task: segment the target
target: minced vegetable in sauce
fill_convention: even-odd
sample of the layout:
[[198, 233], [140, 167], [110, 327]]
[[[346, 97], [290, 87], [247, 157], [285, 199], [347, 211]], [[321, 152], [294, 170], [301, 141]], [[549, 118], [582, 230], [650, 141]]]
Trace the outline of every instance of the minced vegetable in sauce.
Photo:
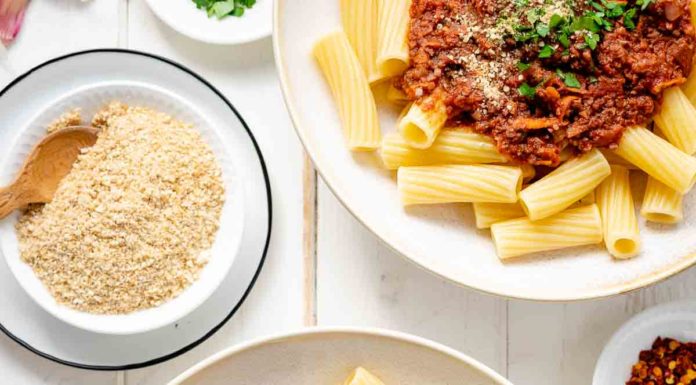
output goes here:
[[477, 131], [492, 136], [501, 152], [514, 160], [538, 165], [555, 166], [560, 164], [560, 151], [585, 152], [595, 147], [615, 147], [627, 127], [648, 123], [654, 113], [659, 110], [662, 94], [666, 88], [684, 83], [691, 69], [696, 39], [687, 0], [629, 0], [625, 2], [598, 0], [412, 0], [409, 35], [410, 66], [396, 82], [408, 97], [428, 109], [429, 96], [444, 100], [451, 125], [470, 125]]

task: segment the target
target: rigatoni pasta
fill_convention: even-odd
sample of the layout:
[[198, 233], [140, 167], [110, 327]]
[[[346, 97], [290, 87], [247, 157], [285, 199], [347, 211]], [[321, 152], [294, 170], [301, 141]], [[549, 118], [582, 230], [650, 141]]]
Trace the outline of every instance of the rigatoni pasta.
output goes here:
[[447, 113], [444, 104], [437, 100], [431, 100], [427, 103], [421, 104], [412, 103], [405, 115], [398, 121], [398, 130], [408, 144], [412, 147], [420, 149], [425, 149], [431, 146], [434, 142], [440, 131], [447, 121]]
[[[696, 182], [696, 116], [696, 65], [684, 86], [685, 69], [681, 62], [684, 52], [664, 51], [665, 65], [654, 69], [655, 84], [624, 84], [625, 77], [640, 74], [643, 68], [624, 68], [625, 74], [565, 65], [556, 39], [566, 22], [575, 23], [572, 6], [547, 32], [531, 21], [530, 38], [510, 47], [511, 30], [499, 28], [495, 15], [526, 20], [531, 12], [560, 12], [551, 2], [517, 5], [480, 13], [441, 2], [417, 3], [412, 0], [339, 0], [344, 33], [333, 34], [318, 43], [314, 51], [336, 99], [350, 150], [373, 150], [379, 145], [383, 168], [395, 170], [399, 198], [403, 206], [472, 202], [477, 229], [490, 229], [500, 258], [605, 241], [607, 249], [615, 258], [628, 258], [638, 254], [641, 244], [638, 221], [629, 184], [632, 171], [648, 173], [649, 179], [640, 212], [649, 222], [675, 223], [683, 219], [682, 199]], [[656, 33], [646, 37], [638, 28], [626, 28], [626, 32], [642, 44], [637, 51], [644, 51], [647, 43], [669, 39], [691, 40], [690, 36], [660, 30], [661, 14], [645, 20], [641, 14], [655, 11], [634, 5], [616, 8], [623, 16], [604, 18], [598, 36], [631, 20], [635, 24], [647, 22]], [[379, 100], [403, 108], [392, 131], [381, 140], [374, 100], [369, 85], [379, 80], [387, 80], [374, 87]], [[526, 43], [545, 47], [539, 55], [527, 55]], [[479, 42], [473, 29], [479, 29], [494, 38]], [[609, 9], [608, 3], [589, 4], [598, 14]], [[600, 90], [622, 84], [607, 96]], [[540, 65], [544, 76], [533, 76], [539, 71], [525, 72]], [[593, 55], [611, 57], [611, 53], [594, 51]], [[642, 121], [650, 127], [628, 127]], [[696, 0], [689, 8], [696, 18]], [[526, 59], [512, 66], [506, 61]], [[453, 129], [445, 125], [471, 125]]]
[[622, 157], [638, 167], [649, 175], [662, 182], [668, 186], [683, 194], [689, 191], [696, 181], [696, 159], [681, 151], [665, 140], [659, 137], [643, 127], [634, 127], [626, 130], [615, 152]]
[[399, 89], [392, 83], [390, 83], [388, 89], [387, 87], [386, 96], [387, 100], [393, 103], [398, 104], [406, 104], [410, 102], [407, 96], [403, 91]]
[[391, 133], [384, 136], [381, 149], [381, 156], [386, 169], [395, 169], [405, 166], [421, 166], [441, 164], [469, 164], [500, 163], [506, 160], [497, 150], [492, 140], [488, 137], [468, 131], [459, 129], [445, 129], [437, 137], [432, 145], [426, 149], [418, 149], [411, 147], [400, 133]]
[[400, 197], [403, 205], [452, 203], [459, 202], [489, 202], [512, 203], [517, 201], [519, 192], [522, 182], [522, 173], [518, 167], [490, 165], [447, 165], [439, 166], [400, 167], [397, 174], [397, 184]]
[[681, 222], [683, 218], [683, 195], [652, 177], [648, 177], [645, 193], [640, 212], [645, 219], [652, 222], [671, 224]]
[[629, 169], [630, 170], [639, 170], [639, 168], [625, 159], [618, 155], [614, 151], [607, 149], [600, 149], [600, 151], [610, 165], [620, 165]]
[[476, 202], [472, 204], [477, 228], [482, 229], [490, 228], [492, 224], [511, 219], [525, 217], [525, 213], [521, 206], [518, 202], [514, 203], [494, 203]]
[[564, 211], [549, 217], [535, 221], [525, 218], [520, 218], [496, 223], [491, 226], [491, 232], [496, 249], [499, 258], [503, 260], [528, 254], [585, 245], [597, 244], [602, 241], [602, 227], [600, 213], [597, 205], [593, 204]]
[[409, 61], [408, 43], [407, 38], [411, 0], [378, 0], [378, 42], [377, 65], [380, 72], [383, 77], [389, 77], [397, 75], [401, 73], [407, 68]]
[[696, 153], [696, 109], [687, 98], [680, 88], [675, 87], [669, 89], [664, 92], [664, 102], [660, 111], [654, 117], [655, 122], [660, 129], [665, 138], [676, 147], [690, 155]]
[[381, 137], [375, 102], [368, 83], [357, 57], [344, 32], [335, 32], [325, 37], [315, 45], [314, 54], [328, 82], [337, 105], [342, 122], [349, 149], [356, 151], [368, 151], [376, 149], [380, 146]]
[[552, 215], [562, 211], [588, 194], [606, 177], [610, 174], [610, 166], [599, 150], [595, 149], [586, 154], [568, 161], [543, 178], [524, 189], [520, 194], [520, 200], [523, 208], [531, 220], [538, 220]]
[[626, 259], [637, 255], [640, 250], [641, 244], [639, 229], [629, 182], [629, 171], [625, 167], [613, 165], [611, 169], [611, 175], [604, 180], [596, 189], [596, 200], [601, 214], [605, 246], [613, 256], [620, 259]]
[[340, 0], [341, 16], [343, 28], [351, 45], [354, 49], [360, 63], [365, 73], [368, 82], [372, 83], [382, 78], [378, 69], [376, 60], [378, 39], [378, 0]]

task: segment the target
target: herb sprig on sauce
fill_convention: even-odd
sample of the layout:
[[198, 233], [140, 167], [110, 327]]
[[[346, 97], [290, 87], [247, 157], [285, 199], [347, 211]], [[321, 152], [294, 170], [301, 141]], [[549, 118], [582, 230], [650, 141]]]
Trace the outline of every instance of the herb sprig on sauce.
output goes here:
[[[614, 1], [602, 0], [596, 1], [592, 0], [587, 3], [592, 7], [579, 16], [572, 15], [564, 16], [553, 13], [546, 23], [542, 20], [547, 12], [542, 8], [534, 8], [526, 11], [524, 15], [529, 24], [519, 24], [514, 26], [515, 33], [513, 37], [518, 43], [533, 42], [541, 47], [537, 53], [539, 59], [550, 58], [555, 54], [558, 48], [563, 47], [562, 55], [568, 55], [572, 36], [577, 35], [582, 36], [582, 42], [576, 45], [576, 49], [586, 49], [595, 50], [601, 41], [601, 35], [603, 31], [609, 32], [613, 30], [615, 21], [621, 20], [625, 29], [632, 30], [636, 28], [638, 12], [645, 10], [655, 0], [636, 0], [634, 6]], [[581, 83], [573, 73], [557, 69], [556, 74], [568, 88], [581, 88]], [[537, 87], [524, 83], [517, 89], [520, 95], [530, 98], [534, 98]], [[531, 65], [520, 61], [517, 65], [519, 72], [525, 72]], [[519, 8], [528, 5], [529, 0], [515, 0], [515, 6]], [[551, 43], [546, 43], [541, 39], [551, 39]]]
[[222, 19], [228, 16], [242, 17], [246, 9], [252, 8], [255, 4], [257, 0], [192, 0], [198, 9], [202, 9], [206, 11], [209, 17], [217, 17], [218, 19]]

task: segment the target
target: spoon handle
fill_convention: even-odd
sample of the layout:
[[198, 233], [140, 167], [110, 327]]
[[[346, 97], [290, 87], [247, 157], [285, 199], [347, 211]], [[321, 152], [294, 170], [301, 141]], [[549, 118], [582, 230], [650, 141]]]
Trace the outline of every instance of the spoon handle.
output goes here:
[[17, 208], [17, 198], [13, 190], [9, 187], [7, 188], [0, 188], [0, 219], [4, 218], [8, 215], [15, 209]]

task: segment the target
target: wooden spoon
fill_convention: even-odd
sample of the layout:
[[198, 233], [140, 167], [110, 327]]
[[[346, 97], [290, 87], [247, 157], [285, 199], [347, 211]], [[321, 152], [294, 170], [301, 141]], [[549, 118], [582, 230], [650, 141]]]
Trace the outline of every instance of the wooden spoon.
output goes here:
[[53, 133], [45, 137], [33, 150], [25, 162], [16, 180], [9, 186], [5, 188], [0, 188], [0, 220], [16, 209], [25, 207], [32, 203], [46, 203], [51, 201], [60, 181], [69, 173], [82, 148], [92, 146], [97, 140], [97, 128], [83, 126], [72, 126]]

